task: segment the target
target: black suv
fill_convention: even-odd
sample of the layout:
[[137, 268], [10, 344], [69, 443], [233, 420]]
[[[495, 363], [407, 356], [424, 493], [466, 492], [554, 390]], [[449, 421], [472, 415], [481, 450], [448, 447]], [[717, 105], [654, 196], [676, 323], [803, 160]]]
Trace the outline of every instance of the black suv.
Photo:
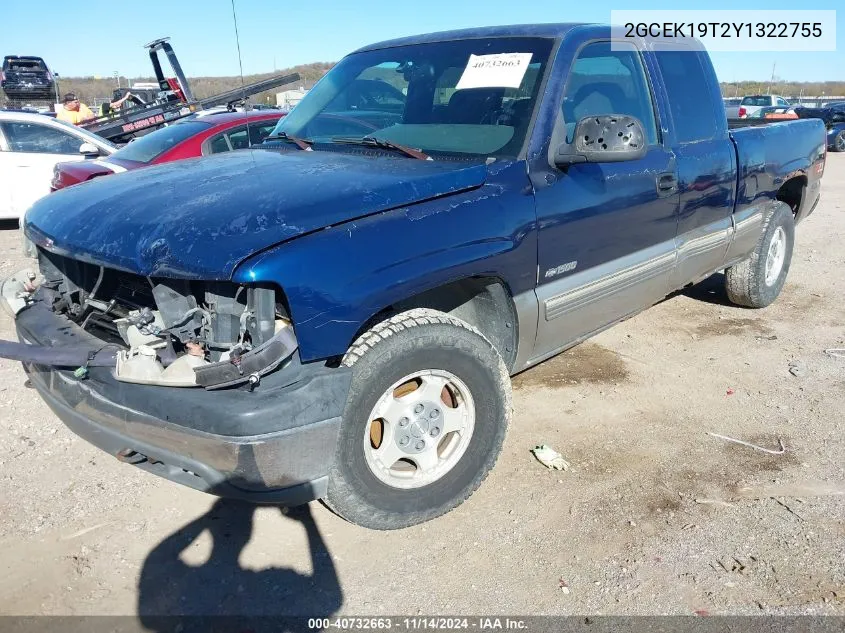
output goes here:
[[52, 100], [54, 96], [54, 79], [44, 60], [39, 57], [27, 56], [6, 56], [3, 60], [3, 64], [0, 70], [0, 86], [9, 100]]

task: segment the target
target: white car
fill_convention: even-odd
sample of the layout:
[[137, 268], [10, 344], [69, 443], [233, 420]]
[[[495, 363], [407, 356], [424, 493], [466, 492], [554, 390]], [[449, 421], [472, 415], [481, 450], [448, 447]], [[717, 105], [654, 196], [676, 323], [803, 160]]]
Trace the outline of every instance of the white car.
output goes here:
[[47, 116], [33, 113], [0, 111], [0, 219], [20, 219], [28, 208], [37, 200], [50, 192], [50, 185], [55, 164], [60, 162], [88, 160], [110, 155], [118, 149], [114, 144], [85, 130]]
[[777, 107], [788, 108], [791, 104], [783, 97], [776, 95], [745, 95], [737, 106], [726, 106], [727, 118], [747, 118], [763, 107]]

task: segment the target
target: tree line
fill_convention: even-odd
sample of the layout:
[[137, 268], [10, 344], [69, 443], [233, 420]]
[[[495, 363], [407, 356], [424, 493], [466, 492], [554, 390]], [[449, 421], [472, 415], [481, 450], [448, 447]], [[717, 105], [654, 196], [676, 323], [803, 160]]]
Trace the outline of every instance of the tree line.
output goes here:
[[[276, 76], [299, 72], [301, 79], [297, 82], [281, 86], [250, 97], [250, 101], [254, 103], [275, 103], [275, 94], [286, 90], [297, 89], [301, 86], [307, 89], [314, 85], [334, 64], [334, 62], [317, 62], [295, 66], [268, 73], [245, 75], [243, 79], [244, 84], [249, 84]], [[113, 77], [102, 78], [86, 77], [59, 77], [59, 94], [73, 92], [84, 103], [100, 102], [105, 99], [110, 99], [117, 86], [117, 79]], [[218, 77], [189, 77], [188, 82], [195, 98], [201, 99], [225, 92], [241, 86], [241, 76], [222, 76]], [[120, 79], [121, 87], [126, 88], [128, 84], [155, 82], [155, 78], [151, 76]]]
[[720, 84], [723, 97], [740, 97], [745, 95], [762, 94], [772, 94], [795, 98], [801, 96], [845, 96], [845, 81], [805, 82], [784, 81], [780, 80], [775, 82], [759, 81], [724, 82]]
[[[845, 96], [845, 81], [807, 82], [789, 82], [780, 80], [774, 82], [760, 81], [721, 82], [722, 96], [731, 97], [752, 94], [776, 94], [788, 97], [811, 96]], [[300, 81], [261, 93], [250, 98], [253, 103], [275, 103], [275, 93], [302, 87], [309, 88], [333, 66], [335, 62], [316, 62], [284, 69], [271, 73], [254, 74], [244, 76], [244, 83], [249, 84], [274, 76], [298, 72], [301, 76]], [[85, 103], [111, 98], [112, 92], [117, 86], [116, 78], [72, 77], [60, 77], [60, 93], [73, 92]], [[195, 98], [206, 98], [241, 86], [241, 78], [237, 76], [220, 76], [218, 77], [199, 77], [189, 78], [190, 86]], [[153, 77], [140, 77], [129, 80], [133, 83], [155, 81]], [[121, 86], [126, 87], [127, 78], [121, 78]]]

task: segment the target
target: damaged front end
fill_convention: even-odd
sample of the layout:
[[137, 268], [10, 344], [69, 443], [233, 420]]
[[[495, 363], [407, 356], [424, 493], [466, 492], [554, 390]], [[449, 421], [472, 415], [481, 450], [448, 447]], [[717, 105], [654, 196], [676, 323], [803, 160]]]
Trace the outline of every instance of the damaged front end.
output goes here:
[[89, 365], [114, 367], [114, 377], [122, 382], [175, 387], [200, 387], [216, 389], [246, 384], [255, 389], [264, 376], [289, 360], [298, 347], [282, 293], [276, 287], [244, 285], [218, 281], [203, 282], [188, 280], [144, 277], [68, 258], [39, 248], [40, 277], [30, 272], [19, 273], [3, 283], [0, 293], [7, 308], [15, 315], [33, 302], [42, 302], [56, 314], [63, 316], [103, 343], [100, 348], [68, 349], [6, 343], [0, 346], [0, 356], [43, 365], [74, 367], [81, 378]]

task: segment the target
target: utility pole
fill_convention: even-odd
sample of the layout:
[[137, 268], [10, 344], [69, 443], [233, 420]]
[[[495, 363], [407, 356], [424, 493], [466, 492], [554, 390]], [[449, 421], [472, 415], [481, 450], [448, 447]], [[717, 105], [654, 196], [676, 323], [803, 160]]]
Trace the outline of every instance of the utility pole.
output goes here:
[[773, 65], [772, 73], [769, 85], [767, 91], [767, 95], [771, 94], [771, 89], [775, 79], [775, 75], [776, 61]]

